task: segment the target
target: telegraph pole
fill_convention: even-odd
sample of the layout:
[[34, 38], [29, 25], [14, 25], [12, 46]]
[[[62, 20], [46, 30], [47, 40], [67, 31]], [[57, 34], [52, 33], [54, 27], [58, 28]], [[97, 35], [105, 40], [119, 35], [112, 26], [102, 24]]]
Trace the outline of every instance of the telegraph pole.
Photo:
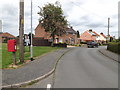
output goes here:
[[31, 61], [33, 61], [33, 49], [32, 46], [33, 48], [33, 43], [32, 39], [33, 41], [32, 29], [32, 0], [31, 1], [31, 46], [30, 51], [31, 57]]
[[110, 18], [108, 18], [108, 38], [110, 34], [109, 33], [110, 22]]
[[120, 38], [120, 0], [118, 3], [118, 38]]
[[24, 63], [24, 40], [23, 42], [24, 38], [24, 0], [20, 0], [19, 7], [20, 5], [19, 9], [20, 7], [20, 11], [19, 22], [19, 42], [20, 56], [20, 62], [23, 63]]
[[[0, 36], [0, 67], [2, 67], [2, 36]], [[0, 32], [2, 32], [2, 20], [0, 20]], [[0, 80], [0, 86], [2, 86], [2, 78]], [[0, 72], [0, 77], [2, 77], [2, 70]], [[3, 88], [1, 87], [0, 87], [1, 90]]]
[[0, 20], [0, 33], [2, 33], [2, 20]]

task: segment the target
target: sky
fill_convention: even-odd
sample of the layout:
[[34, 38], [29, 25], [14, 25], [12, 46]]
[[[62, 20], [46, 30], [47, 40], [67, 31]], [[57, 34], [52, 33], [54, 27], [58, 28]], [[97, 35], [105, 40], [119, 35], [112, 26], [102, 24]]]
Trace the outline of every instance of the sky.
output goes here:
[[[34, 30], [37, 26], [39, 22], [38, 21], [39, 17], [41, 17], [37, 14], [40, 10], [39, 7], [43, 7], [45, 4], [50, 3], [54, 3], [57, 1], [59, 1], [61, 5], [65, 16], [68, 21], [68, 22], [73, 28], [73, 29], [77, 31], [77, 29], [80, 33], [81, 34], [85, 31], [91, 29], [94, 31], [96, 31], [98, 34], [102, 32], [106, 35], [107, 35], [107, 33], [108, 27], [107, 29], [108, 21], [108, 16], [110, 19], [110, 35], [113, 36], [118, 37], [118, 4], [119, 0], [32, 0], [33, 2], [33, 33], [34, 31]], [[18, 36], [19, 32], [19, 0], [1, 0], [0, 5], [0, 20], [2, 20], [2, 31], [4, 32], [8, 32], [16, 36]], [[31, 30], [31, 9], [31, 0], [24, 0], [24, 33], [26, 34], [30, 32]]]

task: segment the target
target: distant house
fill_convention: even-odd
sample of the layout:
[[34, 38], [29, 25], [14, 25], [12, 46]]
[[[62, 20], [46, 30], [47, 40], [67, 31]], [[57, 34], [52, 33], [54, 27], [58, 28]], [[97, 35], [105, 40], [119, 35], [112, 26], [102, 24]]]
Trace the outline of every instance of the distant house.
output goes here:
[[[71, 26], [70, 28], [66, 28], [66, 29], [65, 33], [60, 36], [60, 35], [57, 36], [56, 34], [54, 43], [62, 43], [75, 44], [77, 43], [77, 33]], [[52, 37], [51, 37], [49, 32], [45, 32], [45, 30], [41, 25], [40, 23], [39, 23], [35, 30], [35, 36], [33, 37], [38, 37], [42, 38], [47, 39], [50, 41], [52, 40]]]
[[0, 36], [2, 38], [2, 42], [7, 42], [7, 40], [12, 39], [16, 39], [14, 38], [16, 37], [11, 34], [7, 32], [3, 33], [1, 31]]
[[88, 30], [86, 31], [80, 35], [81, 42], [82, 41], [86, 42], [91, 41], [99, 41], [100, 35], [96, 33], [97, 32], [90, 30]]
[[100, 33], [100, 40], [102, 41], [106, 41], [107, 39], [107, 37], [102, 33]]
[[61, 36], [58, 38], [58, 42], [62, 42], [70, 44], [76, 44], [77, 42], [77, 33], [71, 26], [70, 28], [66, 28], [66, 32]]

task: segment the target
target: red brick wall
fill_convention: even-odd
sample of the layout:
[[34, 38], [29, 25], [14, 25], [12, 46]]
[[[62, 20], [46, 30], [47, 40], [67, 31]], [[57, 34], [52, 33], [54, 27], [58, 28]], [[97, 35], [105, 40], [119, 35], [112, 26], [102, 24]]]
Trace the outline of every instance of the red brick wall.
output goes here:
[[39, 24], [38, 25], [35, 30], [35, 37], [47, 38], [45, 37], [47, 37], [47, 33], [46, 33], [44, 28]]

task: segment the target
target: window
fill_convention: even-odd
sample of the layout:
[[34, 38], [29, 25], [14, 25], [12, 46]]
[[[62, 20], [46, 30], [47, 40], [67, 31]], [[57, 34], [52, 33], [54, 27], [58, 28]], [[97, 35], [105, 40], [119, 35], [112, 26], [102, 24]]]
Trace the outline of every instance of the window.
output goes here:
[[68, 33], [65, 34], [68, 35]]
[[68, 43], [68, 39], [66, 39], [65, 42]]
[[72, 34], [75, 35], [75, 33]]
[[59, 42], [62, 43], [62, 39], [59, 39]]

